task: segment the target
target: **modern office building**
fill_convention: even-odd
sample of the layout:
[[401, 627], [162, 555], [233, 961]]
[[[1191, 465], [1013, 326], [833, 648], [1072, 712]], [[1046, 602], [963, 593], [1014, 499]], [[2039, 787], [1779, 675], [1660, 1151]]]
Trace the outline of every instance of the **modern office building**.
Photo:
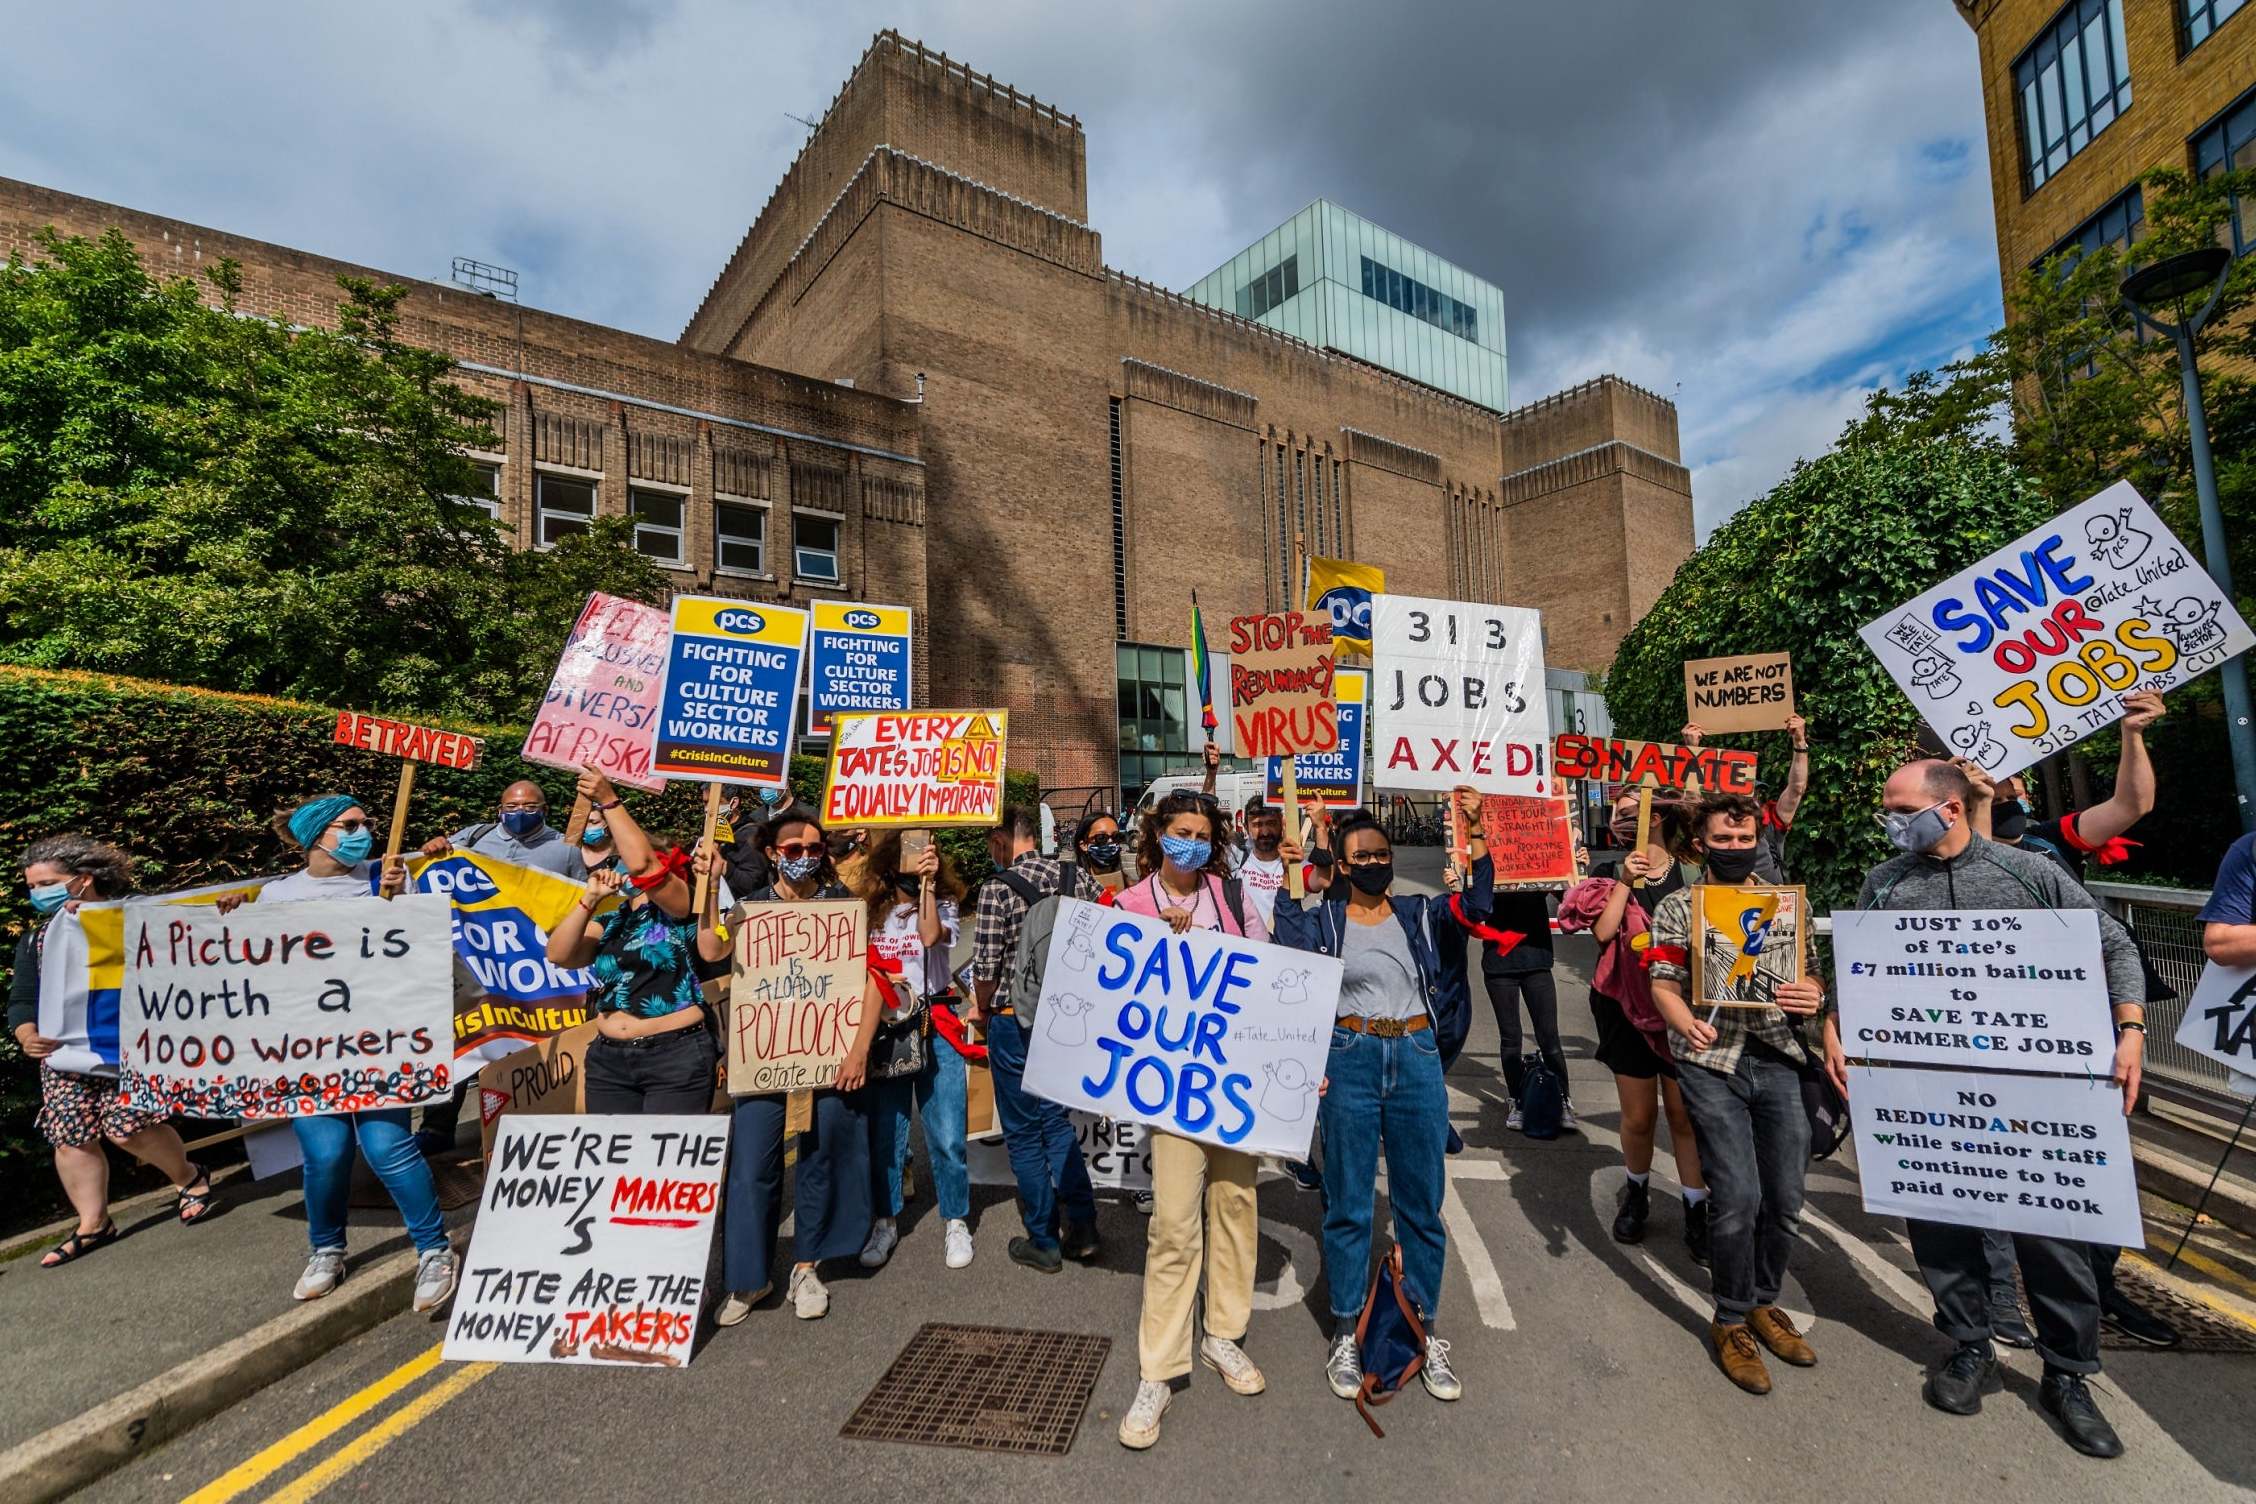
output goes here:
[[1185, 291], [1194, 300], [1282, 330], [1319, 347], [1354, 357], [1500, 412], [1509, 407], [1503, 294], [1499, 288], [1339, 206], [1321, 198]]

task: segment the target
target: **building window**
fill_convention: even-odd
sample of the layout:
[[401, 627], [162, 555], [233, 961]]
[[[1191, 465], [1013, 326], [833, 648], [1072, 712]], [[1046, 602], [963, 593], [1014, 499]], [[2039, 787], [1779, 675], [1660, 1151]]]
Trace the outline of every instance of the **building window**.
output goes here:
[[[2216, 122], [2196, 135], [2192, 141], [2196, 175], [2202, 179], [2225, 171], [2256, 170], [2256, 92], [2251, 92], [2226, 111]], [[2229, 231], [2235, 255], [2244, 255], [2256, 249], [2256, 204], [2234, 195]]]
[[2107, 245], [2125, 251], [2144, 234], [2142, 188], [2134, 184], [2050, 248], [2036, 264], [2040, 266], [2055, 257], [2069, 252], [2068, 259], [2061, 263], [2061, 275], [2065, 277], [2082, 256]]
[[715, 507], [716, 573], [765, 577], [768, 573], [765, 556], [766, 508], [720, 502]]
[[565, 536], [587, 532], [597, 512], [598, 485], [595, 481], [542, 473], [537, 476], [538, 547], [552, 547]]
[[2028, 192], [2041, 187], [2131, 104], [2130, 71], [2121, 0], [2070, 0], [2014, 65]]
[[1187, 653], [1177, 648], [1121, 643], [1116, 647], [1121, 807], [1128, 808], [1150, 782], [1172, 770], [1184, 768], [1190, 762], [1191, 690], [1187, 683]]
[[794, 531], [793, 573], [800, 580], [835, 583], [841, 579], [840, 560], [840, 542], [841, 522], [838, 518], [806, 513], [795, 513], [793, 521]]
[[1241, 316], [1258, 318], [1298, 294], [1297, 252], [1252, 281], [1248, 286], [1239, 290], [1236, 296], [1237, 311]]
[[635, 547], [644, 555], [661, 564], [680, 568], [684, 559], [684, 534], [683, 517], [686, 498], [680, 493], [634, 488], [629, 493], [630, 509], [635, 525]]
[[2242, 8], [2245, 0], [2183, 0], [2181, 52], [2187, 52], [2200, 45], [2221, 25]]
[[471, 492], [453, 499], [479, 509], [498, 522], [501, 516], [501, 467], [499, 463], [473, 460], [472, 467], [478, 477]]
[[1478, 310], [1363, 256], [1361, 260], [1362, 288], [1365, 295], [1467, 340], [1478, 340]]

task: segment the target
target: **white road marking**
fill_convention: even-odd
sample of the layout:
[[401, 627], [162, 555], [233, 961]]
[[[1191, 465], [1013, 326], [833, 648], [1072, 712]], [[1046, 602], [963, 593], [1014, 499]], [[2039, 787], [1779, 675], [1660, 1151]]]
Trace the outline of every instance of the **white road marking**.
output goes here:
[[1494, 1262], [1470, 1214], [1459, 1197], [1454, 1183], [1445, 1180], [1442, 1213], [1450, 1244], [1458, 1253], [1464, 1264], [1483, 1323], [1494, 1329], [1508, 1331], [1516, 1330], [1517, 1323]]

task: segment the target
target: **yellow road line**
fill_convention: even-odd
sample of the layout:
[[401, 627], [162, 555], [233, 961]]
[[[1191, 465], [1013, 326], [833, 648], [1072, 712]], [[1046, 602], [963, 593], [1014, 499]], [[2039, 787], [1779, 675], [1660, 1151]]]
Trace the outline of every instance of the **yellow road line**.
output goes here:
[[313, 1468], [267, 1498], [264, 1504], [305, 1504], [329, 1486], [501, 1366], [493, 1362], [467, 1364], [440, 1383], [427, 1390]]
[[252, 1487], [300, 1455], [353, 1422], [439, 1365], [442, 1345], [435, 1343], [430, 1349], [409, 1360], [233, 1468], [183, 1500], [181, 1504], [223, 1504]]
[[[2255, 1331], [2256, 1320], [2237, 1307], [2212, 1297], [2193, 1282], [2181, 1279], [2182, 1293], [2213, 1311]], [[2180, 1261], [2211, 1276], [2256, 1293], [2256, 1286], [2228, 1268], [2189, 1249], [2180, 1255]], [[2127, 1256], [2138, 1260], [2157, 1272], [2167, 1274], [2160, 1262], [2138, 1252], [2129, 1252]]]

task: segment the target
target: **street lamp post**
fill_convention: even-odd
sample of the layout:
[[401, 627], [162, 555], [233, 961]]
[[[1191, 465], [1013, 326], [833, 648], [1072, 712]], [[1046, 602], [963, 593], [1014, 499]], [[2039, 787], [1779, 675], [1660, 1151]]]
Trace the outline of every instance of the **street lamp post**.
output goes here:
[[[2216, 310], [2233, 257], [2229, 249], [2211, 246], [2161, 259], [2130, 274], [2121, 284], [2120, 295], [2135, 318], [2174, 340], [2179, 355], [2185, 407], [2208, 572], [2228, 601], [2236, 599], [2196, 360], [2193, 338]], [[2244, 831], [2256, 830], [2256, 726], [2243, 654], [2226, 660], [2220, 670], [2240, 822]], [[2176, 322], [2165, 321], [2148, 310], [2158, 304], [2176, 311]], [[2187, 301], [2208, 294], [2196, 312], [2187, 313]]]

